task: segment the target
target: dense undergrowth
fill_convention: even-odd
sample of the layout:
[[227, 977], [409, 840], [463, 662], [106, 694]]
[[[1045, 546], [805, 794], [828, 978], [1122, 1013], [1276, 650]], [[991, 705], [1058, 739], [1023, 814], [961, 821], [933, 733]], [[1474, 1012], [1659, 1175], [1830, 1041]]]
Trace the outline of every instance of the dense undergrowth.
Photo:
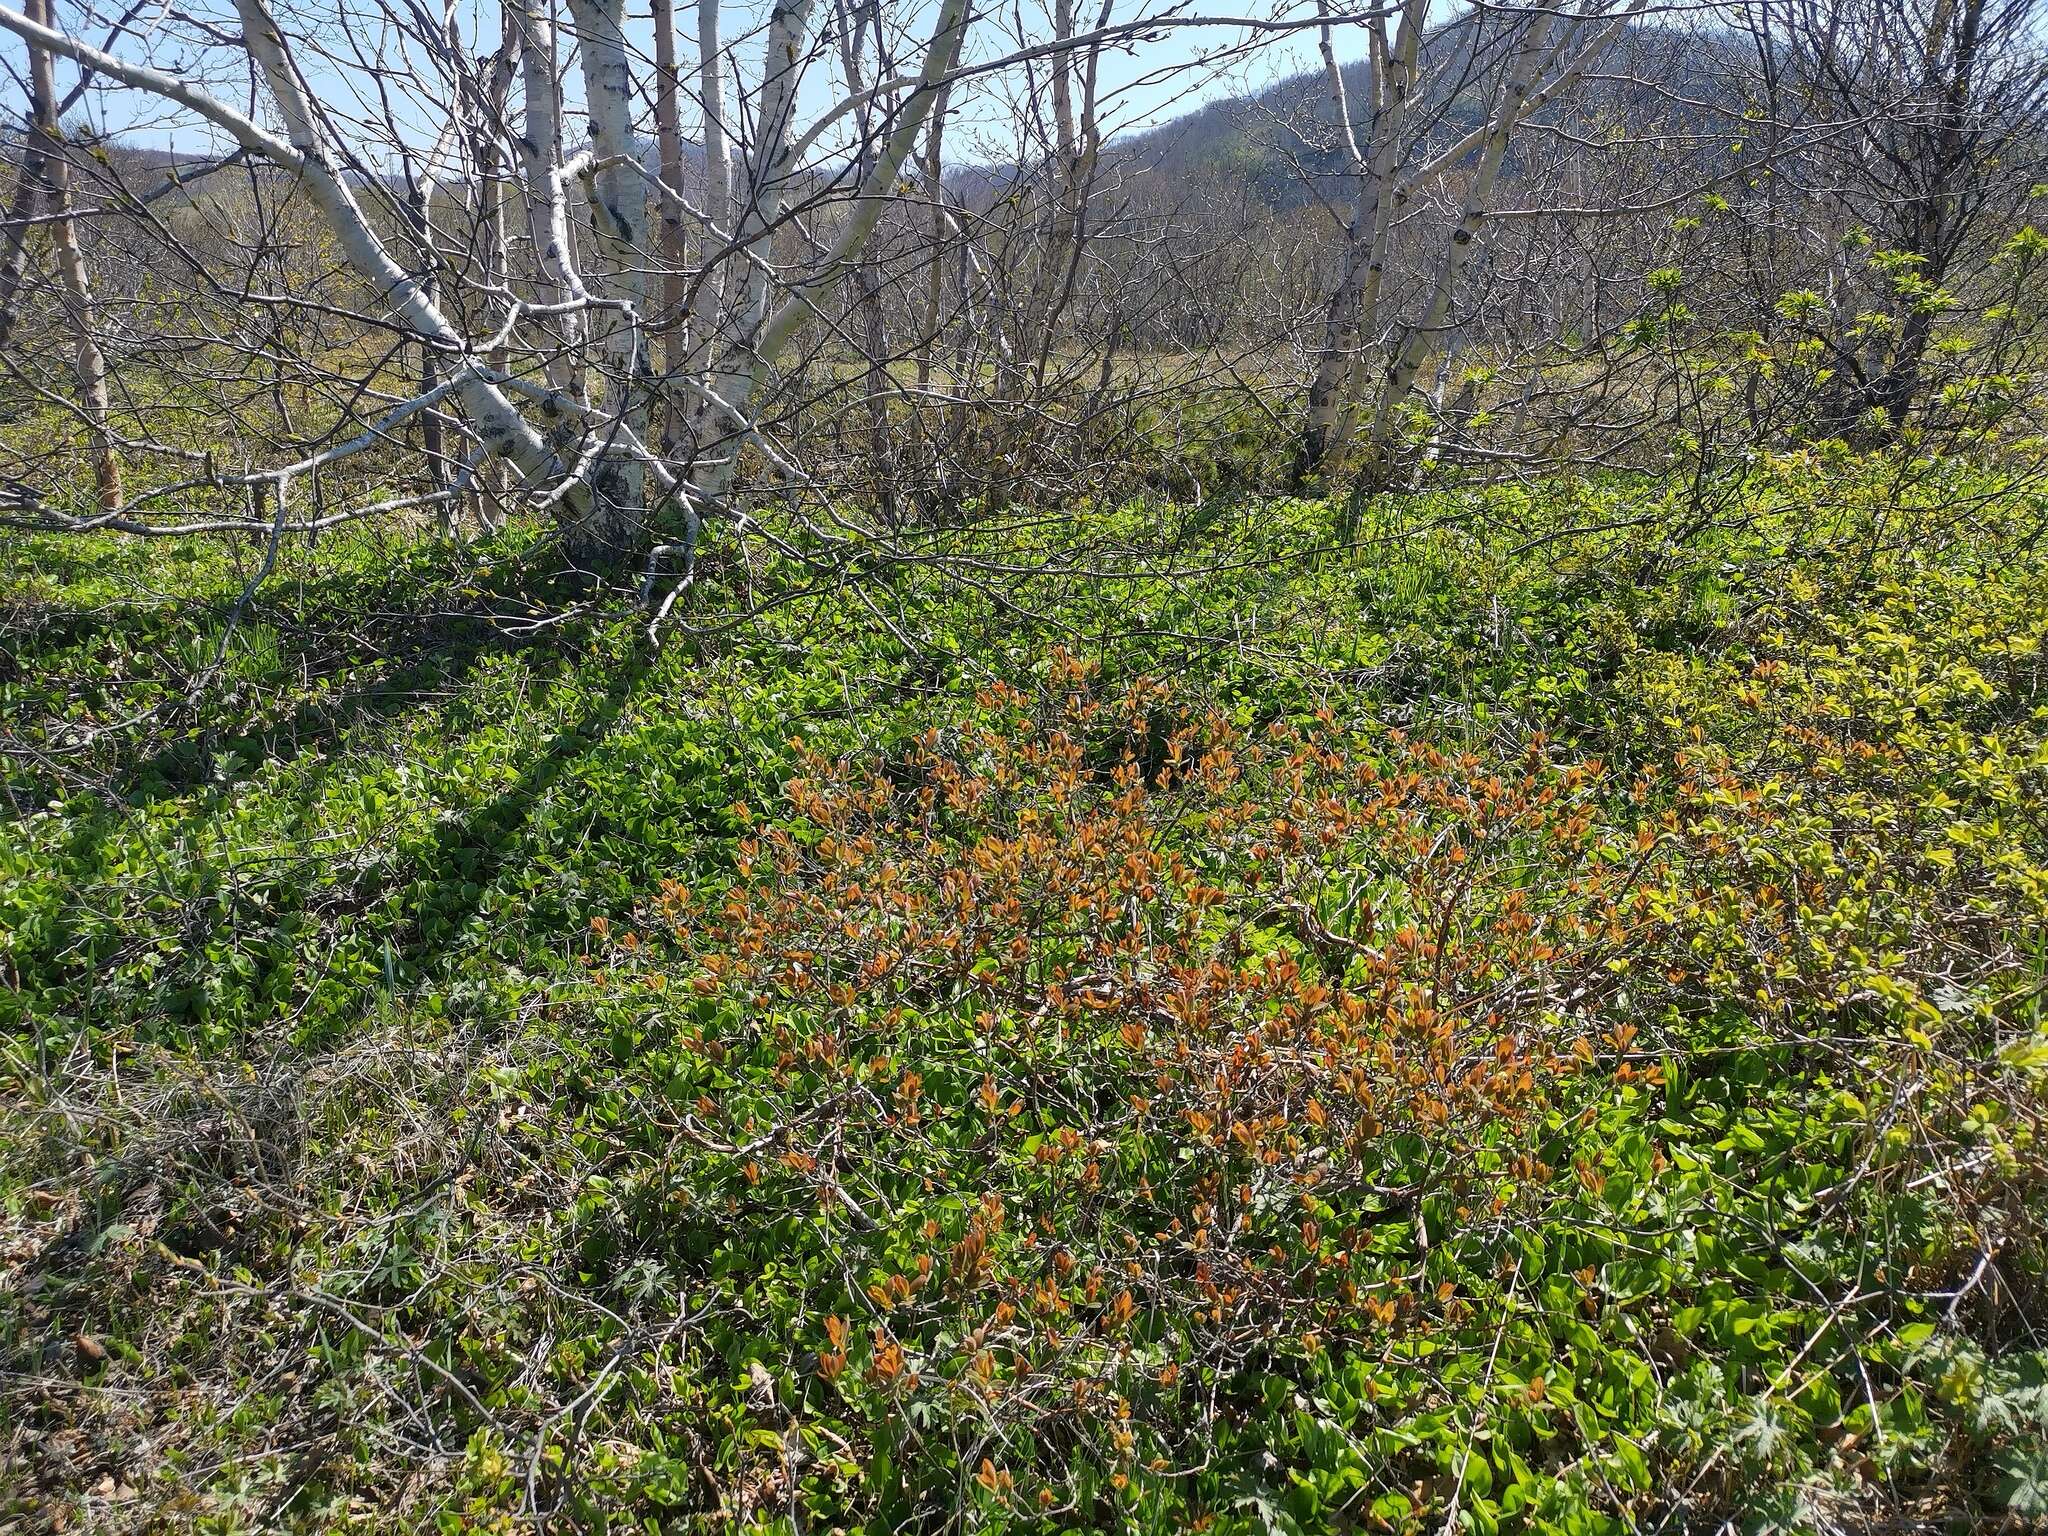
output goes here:
[[2018, 1527], [2048, 1515], [2042, 1088], [2048, 1077], [2048, 571], [2037, 543], [2048, 507], [1975, 471], [1798, 458], [1694, 498], [1578, 482], [1385, 503], [1132, 508], [1001, 538], [1003, 563], [1064, 570], [1077, 537], [1097, 574], [971, 581], [900, 566], [657, 653], [627, 621], [547, 621], [515, 536], [467, 552], [340, 543], [293, 555], [229, 631], [245, 573], [233, 551], [21, 543], [4, 556], [7, 828], [0, 836], [1, 1527], [1633, 1531]]

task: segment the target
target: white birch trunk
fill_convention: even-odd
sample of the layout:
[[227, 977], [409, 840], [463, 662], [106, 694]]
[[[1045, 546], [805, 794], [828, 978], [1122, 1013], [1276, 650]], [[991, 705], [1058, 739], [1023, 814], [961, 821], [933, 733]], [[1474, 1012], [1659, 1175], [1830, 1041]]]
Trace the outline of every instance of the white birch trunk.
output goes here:
[[[1377, 33], [1373, 50], [1374, 114], [1368, 147], [1362, 152], [1350, 134], [1343, 81], [1327, 26], [1321, 37], [1324, 62], [1358, 187], [1339, 280], [1329, 303], [1295, 472], [1297, 484], [1348, 449], [1362, 409], [1370, 404], [1369, 476], [1387, 474], [1395, 415], [1413, 394], [1415, 380], [1436, 354], [1455, 288], [1478, 241], [1508, 143], [1527, 116], [1572, 84], [1647, 6], [1647, 0], [1632, 0], [1596, 37], [1573, 50], [1581, 13], [1554, 47], [1549, 46], [1564, 0], [1541, 0], [1528, 11], [1499, 97], [1485, 120], [1416, 168], [1401, 164], [1412, 109], [1425, 90], [1420, 49], [1428, 8], [1426, 0], [1404, 0], [1398, 37], [1390, 48]], [[1416, 188], [1476, 154], [1481, 158], [1436, 276], [1424, 317], [1401, 330], [1378, 393], [1367, 400], [1368, 356], [1377, 332], [1392, 232], [1399, 225]]]
[[[561, 177], [560, 102], [556, 40], [550, 0], [506, 0], [512, 6], [520, 43], [524, 125], [519, 147], [526, 198], [528, 232], [534, 255], [533, 293], [538, 304], [558, 306], [581, 294], [570, 243]], [[580, 399], [584, 384], [579, 354], [585, 316], [573, 309], [550, 318], [564, 345], [552, 350], [546, 366], [551, 387]]]
[[[670, 373], [680, 373], [687, 365], [687, 342], [681, 339], [682, 311], [688, 291], [686, 243], [682, 212], [676, 197], [684, 192], [685, 171], [680, 120], [674, 0], [652, 0], [651, 17], [655, 33], [655, 110], [659, 173], [670, 194], [660, 197], [659, 255], [663, 276], [659, 316], [649, 316], [650, 327], [658, 326], [663, 338], [663, 367]], [[664, 407], [659, 446], [665, 455], [674, 451], [681, 423], [673, 402]]]
[[944, 131], [950, 96], [950, 83], [941, 85], [933, 109], [922, 162], [922, 188], [929, 201], [927, 235], [929, 243], [923, 322], [920, 329], [916, 379], [920, 395], [930, 386], [933, 362], [939, 350], [943, 326], [944, 266], [943, 255], [950, 224], [944, 184]]
[[[771, 18], [757, 151], [749, 160], [749, 202], [743, 218], [742, 243], [747, 259], [745, 297], [733, 340], [712, 371], [713, 398], [700, 411], [699, 444], [709, 441], [715, 429], [735, 434], [727, 450], [697, 463], [690, 479], [698, 500], [715, 502], [725, 494], [738, 467], [738, 446], [753, 429], [752, 413], [773, 362], [814, 307], [806, 292], [796, 292], [770, 311], [771, 239], [790, 177], [788, 124], [800, 70], [800, 48], [815, 0], [780, 0]], [[864, 181], [846, 223], [824, 260], [805, 273], [805, 288], [823, 290], [845, 273], [872, 233], [933, 108], [945, 76], [955, 67], [964, 38], [970, 0], [942, 0], [919, 78]]]
[[[236, 0], [246, 46], [278, 108], [285, 127], [290, 154], [285, 158], [334, 234], [342, 251], [356, 272], [415, 334], [458, 360], [462, 381], [458, 393], [473, 428], [488, 451], [509, 460], [535, 485], [558, 474], [558, 462], [546, 444], [499, 390], [477, 374], [462, 338], [426, 296], [420, 284], [399, 267], [373, 231], [345, 181], [335, 172], [296, 73], [286, 54], [282, 36], [262, 0]], [[573, 507], [587, 499], [587, 493], [571, 487], [562, 498]], [[115, 73], [101, 63], [101, 73]]]
[[1406, 328], [1390, 362], [1386, 380], [1374, 404], [1363, 475], [1369, 485], [1392, 477], [1398, 452], [1399, 412], [1413, 394], [1417, 377], [1445, 343], [1444, 329], [1460, 278], [1475, 251], [1511, 137], [1525, 114], [1557, 13], [1554, 7], [1531, 14], [1503, 85], [1456, 225], [1441, 259], [1427, 306], [1419, 320]]
[[1308, 398], [1308, 417], [1294, 470], [1297, 485], [1319, 470], [1339, 443], [1340, 427], [1352, 404], [1369, 317], [1375, 309], [1391, 231], [1402, 202], [1402, 190], [1394, 185], [1409, 108], [1415, 93], [1418, 57], [1428, 8], [1427, 0], [1406, 0], [1392, 46], [1376, 31], [1372, 53], [1373, 113], [1367, 148], [1360, 149], [1352, 127], [1347, 93], [1328, 26], [1320, 34], [1322, 57], [1356, 189], [1339, 280], [1326, 309], [1323, 337]]
[[645, 350], [647, 193], [636, 167], [631, 70], [623, 31], [624, 0], [569, 0], [579, 39], [591, 143], [598, 161], [585, 178], [592, 206], [592, 221], [603, 256], [606, 295], [624, 307], [603, 311], [604, 414], [629, 440], [603, 444], [592, 467], [593, 508], [586, 526], [579, 531], [572, 557], [609, 563], [630, 553], [643, 521], [649, 382]]
[[[103, 512], [117, 512], [123, 504], [121, 469], [109, 428], [110, 406], [105, 359], [96, 336], [96, 317], [89, 277], [71, 214], [70, 165], [63, 148], [57, 112], [53, 62], [48, 48], [30, 47], [30, 94], [34, 120], [33, 138], [38, 141], [40, 168], [52, 222], [53, 250], [63, 289], [63, 306], [74, 344], [74, 366], [80, 409], [86, 421], [99, 504]], [[46, 26], [52, 22], [50, 0], [30, 0], [30, 14]]]
[[728, 267], [722, 250], [733, 232], [731, 151], [725, 125], [726, 117], [723, 46], [720, 33], [719, 0], [698, 0], [699, 93], [702, 111], [702, 137], [705, 160], [704, 210], [708, 226], [701, 235], [699, 287], [689, 320], [684, 368], [693, 376], [701, 376], [717, 346], [716, 322], [722, 310]]

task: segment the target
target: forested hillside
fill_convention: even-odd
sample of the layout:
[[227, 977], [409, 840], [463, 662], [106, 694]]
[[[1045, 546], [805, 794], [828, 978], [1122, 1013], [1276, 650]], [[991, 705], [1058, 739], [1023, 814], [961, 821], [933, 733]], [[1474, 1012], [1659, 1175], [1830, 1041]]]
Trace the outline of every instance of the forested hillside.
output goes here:
[[[1225, 93], [1162, 124], [1122, 136], [1117, 150], [1135, 177], [1162, 180], [1223, 176], [1250, 189], [1278, 214], [1340, 191], [1346, 173], [1330, 80], [1322, 71], [1291, 75], [1246, 94]], [[1671, 140], [1693, 142], [1702, 168], [1716, 165], [1730, 138], [1741, 135], [1754, 45], [1740, 34], [1638, 21], [1617, 34], [1587, 63], [1586, 80], [1571, 105]], [[1490, 43], [1482, 12], [1452, 19], [1424, 37], [1417, 60], [1439, 99], [1425, 104], [1440, 115], [1444, 143], [1470, 131], [1487, 117], [1484, 52]], [[1374, 77], [1370, 58], [1339, 65], [1348, 105], [1372, 100]]]

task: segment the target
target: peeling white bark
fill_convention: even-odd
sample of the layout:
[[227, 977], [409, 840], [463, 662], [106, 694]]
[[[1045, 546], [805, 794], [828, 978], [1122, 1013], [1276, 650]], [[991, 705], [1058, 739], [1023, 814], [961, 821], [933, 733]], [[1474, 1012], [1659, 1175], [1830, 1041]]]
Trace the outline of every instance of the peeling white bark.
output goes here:
[[[761, 155], [749, 157], [749, 202], [741, 233], [748, 262], [744, 305], [732, 342], [713, 371], [710, 393], [719, 404], [707, 403], [699, 415], [709, 429], [723, 415], [727, 427], [751, 432], [751, 414], [772, 364], [813, 308], [807, 292], [800, 288], [772, 309], [770, 242], [790, 175], [788, 119], [801, 69], [799, 45], [816, 0], [780, 0], [771, 19], [762, 106]], [[942, 0], [918, 84], [904, 103], [892, 132], [876, 155], [845, 226], [823, 259], [805, 271], [805, 288], [823, 291], [845, 273], [871, 235], [934, 106], [946, 75], [955, 66], [964, 37], [970, 0]], [[691, 481], [701, 499], [718, 500], [729, 486], [738, 462], [737, 447], [699, 465]], [[699, 442], [709, 439], [709, 430], [698, 433]]]
[[702, 137], [705, 160], [705, 222], [697, 294], [687, 328], [687, 356], [684, 367], [693, 376], [701, 375], [709, 362], [716, 342], [716, 320], [722, 308], [729, 264], [720, 251], [732, 229], [732, 156], [726, 130], [725, 65], [720, 29], [719, 0], [698, 0], [699, 93], [702, 115]]
[[[1445, 343], [1444, 327], [1460, 280], [1481, 238], [1508, 144], [1531, 113], [1574, 84], [1649, 2], [1633, 0], [1591, 39], [1579, 42], [1579, 26], [1610, 8], [1605, 0], [1578, 14], [1567, 14], [1563, 0], [1540, 0], [1521, 15], [1521, 31], [1500, 89], [1485, 120], [1418, 166], [1403, 168], [1414, 105], [1426, 88], [1419, 47], [1428, 12], [1427, 0], [1403, 0], [1398, 36], [1389, 45], [1381, 21], [1372, 22], [1373, 120], [1367, 146], [1361, 148], [1352, 134], [1344, 84], [1327, 23], [1321, 30], [1322, 56], [1343, 132], [1356, 190], [1338, 285], [1330, 298], [1296, 473], [1301, 480], [1347, 449], [1362, 412], [1368, 419], [1367, 475], [1386, 473], [1402, 407], [1413, 397], [1415, 382]], [[1367, 397], [1369, 347], [1383, 328], [1379, 312], [1390, 240], [1417, 188], [1476, 154], [1480, 156], [1418, 321], [1397, 327], [1379, 392]], [[1569, 21], [1562, 37], [1551, 43], [1559, 21]]]
[[634, 169], [637, 153], [633, 130], [633, 82], [624, 34], [624, 0], [569, 0], [578, 35], [594, 168], [583, 173], [592, 206], [592, 222], [602, 252], [607, 296], [617, 306], [604, 312], [604, 410], [625, 430], [628, 452], [606, 445], [594, 464], [592, 524], [579, 535], [589, 555], [625, 555], [636, 540], [644, 510], [645, 465], [635, 450], [647, 441], [647, 367], [644, 324], [648, 255], [646, 186]]
[[[520, 46], [524, 128], [519, 145], [529, 236], [534, 254], [533, 292], [539, 305], [558, 306], [583, 295], [575, 264], [561, 177], [560, 98], [557, 52], [551, 0], [505, 0], [511, 6]], [[552, 317], [565, 345], [548, 359], [547, 376], [555, 389], [581, 397], [582, 368], [578, 356], [585, 318], [580, 309], [560, 310]]]
[[[71, 212], [71, 168], [63, 147], [61, 126], [58, 122], [53, 60], [48, 48], [31, 45], [29, 54], [34, 150], [52, 220], [52, 246], [63, 290], [63, 307], [72, 336], [79, 407], [87, 426], [98, 498], [102, 513], [117, 513], [123, 503], [121, 467], [110, 431], [110, 406], [105, 358], [96, 336], [96, 313], [90, 282]], [[45, 25], [52, 20], [50, 0], [30, 0], [32, 14]]]

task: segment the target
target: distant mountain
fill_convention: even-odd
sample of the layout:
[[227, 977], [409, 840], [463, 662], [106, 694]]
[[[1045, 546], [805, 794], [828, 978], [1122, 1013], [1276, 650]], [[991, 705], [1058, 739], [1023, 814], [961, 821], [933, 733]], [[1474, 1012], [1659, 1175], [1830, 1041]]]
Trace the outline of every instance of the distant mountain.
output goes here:
[[[1254, 94], [1212, 102], [1160, 127], [1119, 141], [1114, 156], [1129, 168], [1172, 178], [1219, 174], [1243, 179], [1260, 199], [1279, 209], [1311, 201], [1316, 183], [1335, 184], [1344, 174], [1334, 102], [1323, 70], [1292, 76]], [[1632, 136], [1661, 135], [1680, 141], [1718, 136], [1741, 117], [1742, 103], [1737, 86], [1749, 44], [1742, 39], [1649, 24], [1631, 25], [1591, 66], [1570, 99], [1579, 106], [1628, 124]], [[1427, 72], [1452, 99], [1424, 103], [1419, 118], [1434, 123], [1430, 139], [1446, 144], [1478, 124], [1489, 107], [1491, 78], [1471, 60], [1475, 46], [1485, 46], [1475, 22], [1459, 21], [1442, 27], [1425, 41]], [[1342, 66], [1347, 99], [1361, 142], [1369, 124], [1370, 67], [1362, 60]], [[1560, 106], [1553, 103], [1537, 120], [1558, 118]]]

